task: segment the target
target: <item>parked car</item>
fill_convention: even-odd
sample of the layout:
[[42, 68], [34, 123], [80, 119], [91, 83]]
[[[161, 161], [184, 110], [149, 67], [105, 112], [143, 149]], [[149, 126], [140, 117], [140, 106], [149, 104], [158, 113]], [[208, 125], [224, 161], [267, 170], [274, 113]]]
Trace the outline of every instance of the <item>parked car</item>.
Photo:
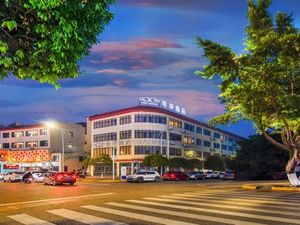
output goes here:
[[170, 171], [166, 172], [163, 176], [163, 180], [177, 180], [175, 181], [184, 180], [188, 180], [189, 178], [189, 176], [183, 172], [179, 171]]
[[219, 175], [219, 179], [224, 179], [225, 172], [220, 172]]
[[205, 172], [206, 179], [207, 178], [208, 179], [212, 179], [213, 177], [213, 171], [209, 171], [211, 170]]
[[213, 178], [219, 178], [219, 171], [213, 171], [212, 179]]
[[34, 182], [41, 183], [44, 181], [44, 175], [47, 173], [43, 172], [37, 171], [32, 171], [32, 177]]
[[132, 175], [128, 175], [126, 176], [126, 180], [129, 182], [136, 182], [141, 183], [145, 181], [153, 181], [157, 182], [160, 181], [160, 174], [158, 172], [154, 171], [140, 171]]
[[83, 169], [77, 169], [75, 170], [71, 171], [73, 172], [69, 172], [74, 175], [78, 178], [84, 178], [88, 175], [87, 174]]
[[229, 170], [225, 172], [224, 177], [223, 179], [226, 180], [232, 180], [236, 179], [236, 172]]
[[287, 179], [287, 175], [286, 172], [282, 171], [283, 172], [273, 172], [272, 176], [273, 180], [282, 180]]
[[23, 176], [24, 174], [23, 172], [19, 172], [15, 171], [16, 172], [8, 172], [3, 176], [4, 180], [4, 182], [18, 182], [22, 181]]
[[0, 181], [3, 181], [4, 179], [4, 174], [0, 174]]
[[188, 173], [189, 179], [197, 180], [200, 179], [205, 179], [205, 173], [202, 171], [196, 171]]
[[54, 186], [59, 184], [68, 183], [71, 185], [73, 185], [76, 181], [76, 176], [66, 172], [53, 172], [45, 175], [43, 180], [43, 184], [52, 184]]

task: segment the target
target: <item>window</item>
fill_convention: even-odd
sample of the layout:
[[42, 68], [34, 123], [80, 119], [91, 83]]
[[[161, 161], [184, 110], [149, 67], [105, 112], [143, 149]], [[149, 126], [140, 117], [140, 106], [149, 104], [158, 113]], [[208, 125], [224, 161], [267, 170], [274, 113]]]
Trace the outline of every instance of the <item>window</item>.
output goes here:
[[117, 139], [117, 133], [115, 132], [110, 133], [98, 134], [94, 135], [93, 140], [95, 142], [99, 142], [112, 141], [116, 141]]
[[5, 138], [9, 138], [10, 137], [9, 132], [4, 132], [6, 133], [2, 133], [2, 137]]
[[170, 133], [169, 136], [169, 140], [172, 141], [177, 141], [181, 142], [182, 140], [182, 136], [178, 134]]
[[170, 117], [168, 125], [171, 126], [178, 128], [182, 128], [182, 122], [177, 120], [171, 119]]
[[26, 142], [25, 146], [28, 148], [31, 148], [38, 147], [38, 142], [36, 141], [28, 141], [30, 142]]
[[146, 154], [160, 154], [162, 150], [162, 152], [163, 153], [161, 154], [166, 155], [166, 147], [162, 147], [162, 149], [161, 148], [160, 146], [135, 146], [135, 154], [138, 155], [143, 154], [141, 155]]
[[40, 147], [44, 147], [48, 146], [48, 141], [47, 140], [43, 140], [41, 141], [40, 142]]
[[38, 130], [28, 130], [30, 131], [26, 131], [26, 133], [25, 133], [27, 137], [32, 136], [37, 136], [38, 134]]
[[120, 146], [120, 151], [119, 155], [130, 155], [131, 153], [131, 146]]
[[214, 132], [214, 138], [219, 139], [221, 138], [221, 134], [216, 132]]
[[116, 126], [117, 124], [117, 118], [114, 118], [110, 119], [102, 120], [94, 122], [94, 129], [108, 127], [112, 126]]
[[2, 149], [3, 148], [5, 149], [10, 148], [10, 144], [8, 143], [3, 143], [2, 145]]
[[227, 145], [223, 144], [222, 145], [222, 150], [227, 150]]
[[211, 136], [211, 131], [210, 130], [204, 129], [204, 135], [209, 136]]
[[112, 149], [111, 147], [107, 147], [105, 148], [96, 148], [92, 149], [94, 150], [94, 157], [96, 157], [102, 155], [110, 155], [112, 153]]
[[120, 139], [131, 139], [132, 135], [132, 131], [130, 130], [126, 130], [124, 131], [120, 131]]
[[184, 152], [184, 157], [192, 158], [195, 157], [195, 151], [192, 149], [185, 149]]
[[145, 114], [146, 115], [142, 114], [136, 114], [135, 117], [135, 122], [141, 122], [154, 123], [167, 124], [167, 118], [164, 116], [155, 115]]
[[184, 127], [185, 130], [194, 132], [195, 130], [195, 126], [191, 124], [186, 123], [185, 122]]
[[204, 140], [203, 143], [204, 146], [207, 147], [211, 147], [211, 142], [206, 140]]
[[24, 143], [22, 142], [13, 142], [12, 144], [12, 148], [23, 148], [24, 147]]
[[233, 146], [228, 146], [228, 150], [231, 151], [235, 150], [234, 149]]
[[229, 142], [233, 143], [234, 141], [235, 140], [231, 137], [229, 137], [228, 140]]
[[132, 116], [130, 115], [126, 115], [128, 116], [124, 116], [120, 117], [120, 125], [127, 124], [131, 123], [132, 122], [132, 118], [131, 120]]
[[187, 136], [186, 135], [183, 139], [183, 143], [186, 144], [194, 144], [194, 138]]
[[70, 131], [69, 132], [69, 136], [70, 138], [74, 138], [74, 132]]
[[202, 140], [200, 139], [196, 139], [196, 145], [201, 146], [202, 144]]
[[200, 151], [196, 151], [196, 158], [202, 158], [202, 152]]
[[211, 154], [208, 152], [203, 152], [203, 158], [205, 158], [205, 159], [209, 157]]
[[219, 149], [220, 149], [220, 144], [218, 143], [214, 143], [214, 148]]
[[48, 135], [48, 130], [46, 129], [41, 129], [40, 131], [40, 135]]
[[196, 133], [202, 134], [202, 128], [197, 126], [196, 129]]
[[169, 155], [172, 156], [182, 156], [182, 149], [178, 148], [171, 148], [173, 147], [169, 148]]
[[17, 132], [12, 132], [12, 137], [23, 137], [24, 136], [24, 132], [23, 131], [19, 131]]
[[59, 162], [60, 160], [59, 159], [59, 155], [53, 155], [52, 157], [52, 161], [55, 162]]
[[135, 130], [135, 138], [146, 138], [157, 139], [161, 139], [161, 134], [163, 139], [166, 139], [166, 132], [164, 132], [153, 130]]

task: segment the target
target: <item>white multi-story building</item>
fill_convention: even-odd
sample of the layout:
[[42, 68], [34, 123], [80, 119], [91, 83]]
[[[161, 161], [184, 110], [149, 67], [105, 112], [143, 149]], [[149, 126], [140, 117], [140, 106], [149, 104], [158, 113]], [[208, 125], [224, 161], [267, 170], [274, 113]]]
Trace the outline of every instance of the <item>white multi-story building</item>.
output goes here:
[[84, 146], [85, 128], [78, 124], [66, 123], [56, 123], [56, 127], [49, 127], [45, 124], [25, 125], [17, 125], [6, 127], [0, 127], [0, 174], [3, 169], [10, 168], [17, 168], [21, 170], [36, 169], [44, 169], [60, 171], [68, 171], [82, 167], [81, 161], [83, 160], [84, 152]]
[[[87, 118], [87, 145], [91, 150], [91, 156], [96, 157], [102, 154], [107, 154], [112, 156], [112, 149], [115, 148], [115, 162], [116, 174], [120, 176], [120, 166], [127, 166], [127, 173], [132, 173], [140, 164], [146, 155], [154, 153], [160, 153], [169, 158], [175, 157], [196, 158], [203, 162], [210, 154], [219, 154], [224, 157], [234, 155], [239, 147], [237, 142], [244, 138], [229, 132], [214, 128], [206, 124], [190, 118], [182, 114], [159, 107], [140, 105], [139, 106], [128, 108], [106, 113], [94, 115]], [[93, 169], [95, 174], [105, 172], [100, 166]]]

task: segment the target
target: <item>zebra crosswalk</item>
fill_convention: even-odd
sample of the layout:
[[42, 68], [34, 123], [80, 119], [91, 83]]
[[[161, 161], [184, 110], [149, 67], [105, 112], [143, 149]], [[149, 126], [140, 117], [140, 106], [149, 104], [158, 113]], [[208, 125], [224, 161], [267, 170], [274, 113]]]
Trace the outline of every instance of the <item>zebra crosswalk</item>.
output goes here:
[[[223, 224], [246, 225], [277, 225], [300, 224], [300, 210], [298, 207], [300, 199], [300, 195], [287, 195], [283, 194], [279, 197], [277, 193], [268, 193], [248, 192], [244, 191], [231, 193], [226, 191], [200, 192], [191, 192], [157, 196], [138, 199], [129, 199], [118, 202], [107, 202], [100, 205], [82, 205], [76, 208], [69, 209], [65, 208], [59, 208], [47, 210], [38, 216], [32, 215], [31, 213], [10, 215], [7, 217], [16, 224], [33, 225], [56, 225], [58, 221], [52, 221], [54, 217], [61, 218], [65, 221], [78, 222], [82, 224], [103, 225], [147, 224], [183, 225], [206, 224]], [[44, 216], [48, 214], [52, 216]]]

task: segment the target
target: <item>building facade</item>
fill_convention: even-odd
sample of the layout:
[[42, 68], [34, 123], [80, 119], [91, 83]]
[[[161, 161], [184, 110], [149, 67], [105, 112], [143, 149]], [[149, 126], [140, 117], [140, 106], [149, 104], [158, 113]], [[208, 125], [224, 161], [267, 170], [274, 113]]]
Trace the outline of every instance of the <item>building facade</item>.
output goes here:
[[56, 127], [48, 127], [44, 124], [26, 125], [18, 125], [0, 128], [0, 174], [7, 169], [13, 168], [24, 171], [29, 170], [39, 170], [43, 169], [59, 171], [70, 171], [74, 169], [81, 168], [84, 154], [84, 146], [85, 128], [78, 124], [66, 123], [56, 123]]
[[[87, 146], [91, 151], [91, 156], [96, 157], [106, 153], [112, 157], [112, 149], [115, 149], [115, 161], [116, 175], [120, 175], [120, 166], [127, 166], [127, 173], [133, 173], [140, 165], [146, 155], [155, 153], [159, 153], [169, 158], [175, 157], [196, 158], [203, 162], [206, 158], [212, 154], [218, 154], [224, 157], [235, 155], [237, 149], [239, 148], [238, 143], [243, 138], [237, 135], [218, 129], [212, 127], [204, 123], [195, 120], [183, 115], [158, 107], [140, 105], [135, 107], [128, 108], [106, 113], [94, 115], [87, 118]], [[92, 168], [91, 174], [104, 172], [96, 168]]]

